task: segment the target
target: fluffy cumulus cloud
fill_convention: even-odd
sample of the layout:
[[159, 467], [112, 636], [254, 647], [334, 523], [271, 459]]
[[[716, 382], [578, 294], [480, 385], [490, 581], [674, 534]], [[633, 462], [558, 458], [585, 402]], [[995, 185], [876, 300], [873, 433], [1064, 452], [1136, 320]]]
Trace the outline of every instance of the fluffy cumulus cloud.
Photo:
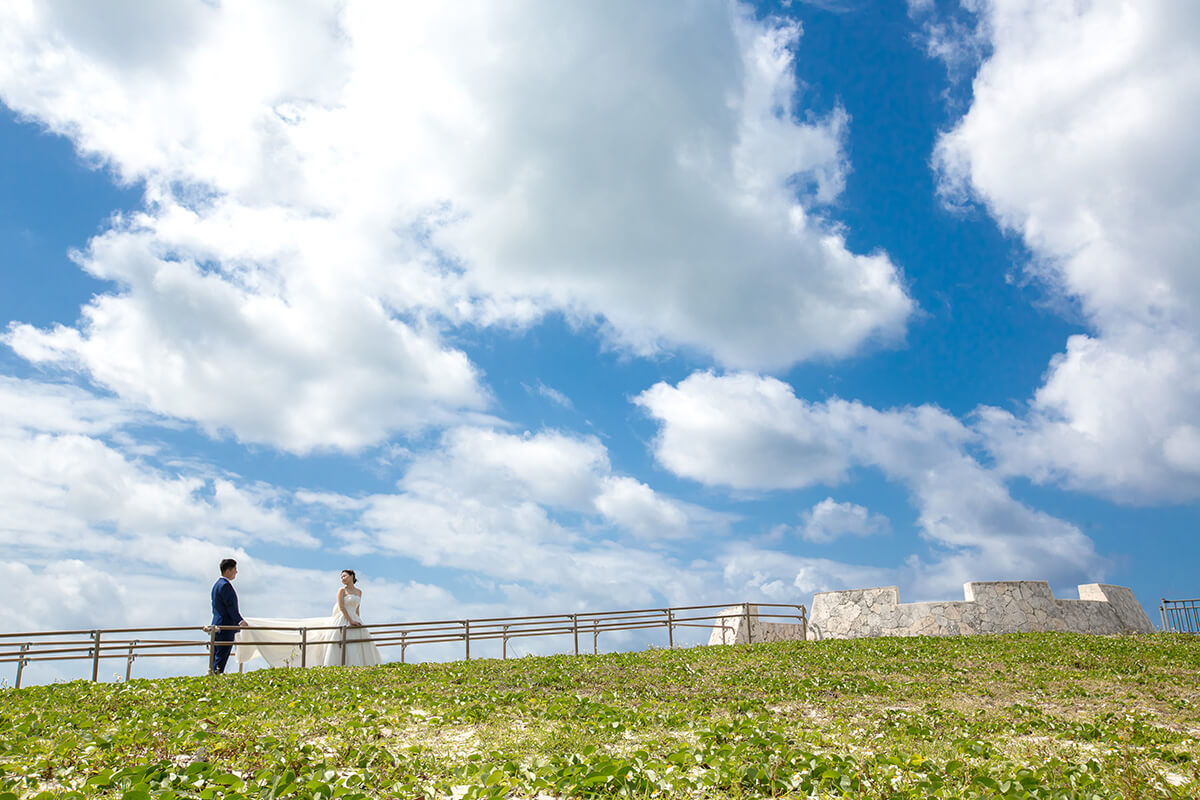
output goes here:
[[[338, 258], [317, 230], [288, 229], [297, 219], [269, 214], [238, 220], [231, 214], [223, 222], [258, 225], [258, 233], [283, 243], [296, 257], [281, 268], [293, 275], [262, 268], [251, 242], [227, 240], [239, 236], [236, 226], [217, 233], [197, 215], [175, 207], [161, 216], [140, 213], [92, 242], [77, 258], [88, 273], [120, 283], [121, 293], [96, 296], [85, 308], [79, 328], [59, 325], [48, 331], [13, 323], [3, 341], [32, 363], [78, 368], [121, 397], [162, 414], [197, 421], [213, 436], [229, 431], [242, 441], [270, 443], [296, 453], [329, 446], [352, 450], [378, 441], [392, 432], [452, 421], [463, 411], [484, 408], [487, 399], [474, 368], [463, 353], [444, 347], [428, 327], [399, 320], [376, 299], [348, 288], [336, 275]], [[203, 267], [204, 263], [225, 265], [225, 273]], [[223, 239], [219, 253], [211, 243]]]
[[[1000, 476], [969, 455], [977, 435], [944, 411], [929, 406], [883, 411], [835, 398], [815, 405], [795, 396], [790, 386], [772, 378], [748, 374], [722, 376], [697, 372], [675, 386], [659, 382], [636, 400], [661, 426], [653, 447], [658, 461], [676, 473], [710, 485], [747, 489], [799, 488], [838, 481], [852, 468], [876, 468], [908, 489], [919, 512], [918, 525], [922, 535], [932, 546], [932, 562], [913, 555], [902, 574], [919, 591], [949, 592], [967, 580], [1001, 579], [1038, 574], [1060, 583], [1100, 575], [1105, 568], [1092, 543], [1077, 527], [1014, 500]], [[841, 507], [831, 500], [810, 512], [810, 519], [857, 516], [856, 506]], [[789, 470], [763, 470], [763, 446], [767, 453], [789, 453]], [[872, 518], [861, 508], [867, 527]]]
[[975, 77], [972, 105], [960, 121], [939, 139], [935, 158], [947, 197], [981, 202], [1003, 226], [1021, 237], [1034, 256], [1031, 271], [1078, 305], [1091, 331], [1073, 338], [1051, 364], [1026, 413], [1016, 415], [997, 409], [981, 409], [981, 429], [1003, 470], [1135, 502], [1186, 501], [1200, 497], [1200, 289], [1200, 158], [1192, 133], [1200, 122], [1200, 64], [1193, 35], [1200, 25], [1200, 6], [1163, 0], [1133, 3], [1108, 0], [1071, 4], [1049, 4], [1019, 0], [993, 0], [979, 5], [980, 29], [987, 38], [990, 54]]
[[7, 552], [52, 555], [64, 551], [143, 557], [143, 547], [162, 555], [164, 564], [178, 551], [179, 564], [187, 563], [188, 555], [173, 548], [197, 539], [212, 543], [213, 548], [242, 546], [251, 542], [268, 542], [304, 548], [316, 546], [318, 540], [286, 517], [273, 491], [251, 484], [239, 484], [228, 478], [165, 473], [103, 437], [114, 432], [121, 421], [118, 404], [96, 398], [82, 398], [79, 389], [8, 379], [0, 384], [0, 408], [40, 399], [78, 402], [93, 415], [43, 413], [9, 416], [0, 427], [0, 466], [6, 477], [0, 489], [0, 502], [7, 511], [0, 523], [0, 535]]
[[722, 555], [722, 580], [732, 591], [733, 597], [763, 597], [773, 602], [789, 604], [808, 601], [812, 594], [818, 592], [897, 584], [897, 570], [893, 569], [844, 563], [830, 559], [799, 556], [748, 543], [732, 544]]
[[652, 602], [656, 595], [693, 600], [701, 595], [701, 575], [692, 575], [657, 544], [665, 540], [724, 532], [733, 518], [661, 495], [635, 478], [613, 473], [604, 446], [596, 439], [549, 431], [520, 435], [488, 429], [464, 427], [447, 430], [438, 446], [415, 456], [393, 493], [354, 498], [324, 493], [301, 494], [300, 500], [329, 508], [341, 517], [346, 550], [356, 554], [379, 553], [412, 559], [426, 566], [464, 570], [494, 584], [534, 587], [572, 597], [572, 606], [583, 598], [602, 605], [618, 595], [640, 603]]
[[9, 4], [0, 28], [0, 100], [72, 142], [84, 156], [145, 187], [145, 208], [117, 219], [78, 256], [84, 269], [116, 286], [86, 305], [79, 325], [44, 330], [14, 322], [3, 340], [28, 360], [82, 371], [104, 387], [159, 413], [196, 421], [207, 430], [297, 451], [354, 447], [487, 408], [488, 396], [468, 358], [442, 338], [448, 325], [526, 325], [553, 311], [600, 329], [636, 354], [685, 347], [735, 366], [778, 367], [901, 337], [912, 303], [886, 254], [854, 254], [820, 210], [838, 195], [848, 165], [841, 147], [848, 116], [838, 107], [815, 116], [798, 106], [792, 53], [804, 43], [799, 25], [757, 20], [742, 6], [526, 3], [472, 7], [305, 2], [92, 8], [57, 2]]
[[634, 401], [658, 419], [670, 422], [661, 426], [654, 447], [658, 461], [677, 475], [708, 483], [749, 490], [796, 488], [818, 483], [829, 484], [843, 481], [851, 464], [848, 453], [841, 447], [836, 427], [842, 421], [825, 407], [798, 399], [788, 384], [747, 373], [723, 376], [696, 373], [677, 386], [659, 382], [639, 395]]
[[801, 537], [808, 541], [816, 543], [828, 543], [844, 536], [853, 536], [864, 537], [890, 532], [890, 523], [885, 516], [873, 513], [863, 506], [848, 502], [838, 502], [831, 497], [827, 497], [802, 514], [802, 522], [797, 531]]

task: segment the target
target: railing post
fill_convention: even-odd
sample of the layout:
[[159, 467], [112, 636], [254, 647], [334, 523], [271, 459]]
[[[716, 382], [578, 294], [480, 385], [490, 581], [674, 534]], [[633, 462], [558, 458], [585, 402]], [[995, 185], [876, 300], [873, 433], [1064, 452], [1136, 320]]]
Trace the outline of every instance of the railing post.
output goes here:
[[306, 668], [307, 654], [307, 628], [303, 627], [300, 630], [301, 640], [300, 644], [301, 668]]
[[579, 656], [578, 627], [578, 618], [577, 614], [571, 614], [574, 643], [574, 654]]
[[1160, 605], [1160, 618], [1162, 625], [1162, 629], [1165, 633], [1168, 629], [1166, 613], [1166, 599], [1163, 597]]
[[92, 658], [92, 682], [97, 682], [99, 670], [101, 632], [98, 630], [93, 630], [91, 633], [93, 639]]
[[509, 625], [504, 625], [502, 631], [502, 660], [507, 659], [507, 646]]
[[407, 635], [407, 631], [401, 631], [401, 663], [405, 663], [406, 652], [407, 644], [406, 639]]
[[748, 602], [743, 604], [744, 617], [746, 625], [747, 644], [753, 643], [752, 641], [750, 609], [750, 605]]
[[127, 666], [125, 681], [128, 682], [131, 678], [132, 664], [135, 657], [134, 652], [134, 645], [138, 642], [135, 640], [130, 642], [128, 647]]
[[593, 654], [598, 655], [598, 620], [593, 619]]
[[470, 620], [463, 620], [464, 629], [465, 651], [465, 660], [470, 661]]
[[215, 674], [215, 667], [214, 663], [215, 657], [215, 638], [218, 628], [214, 625], [209, 627], [208, 660], [208, 669], [207, 671], [209, 675]]
[[20, 656], [17, 662], [17, 671], [16, 675], [15, 688], [20, 689], [23, 670], [26, 663], [25, 655], [29, 647], [29, 643], [22, 643], [20, 650]]
[[349, 628], [348, 624], [341, 627], [341, 667], [346, 665], [347, 633]]
[[666, 609], [667, 619], [668, 635], [669, 649], [673, 649], [674, 644], [673, 639], [673, 609], [670, 608]]

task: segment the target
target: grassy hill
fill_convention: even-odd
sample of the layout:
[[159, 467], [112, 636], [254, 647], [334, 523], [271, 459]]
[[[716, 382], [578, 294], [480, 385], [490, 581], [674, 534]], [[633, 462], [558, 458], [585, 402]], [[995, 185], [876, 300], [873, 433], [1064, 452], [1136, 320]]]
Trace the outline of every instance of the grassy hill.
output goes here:
[[799, 642], [574, 657], [564, 656], [355, 669], [265, 670], [247, 674], [95, 685], [79, 682], [0, 692], [0, 797], [229, 798], [633, 796], [637, 797], [829, 797], [874, 798], [977, 797], [1097, 798], [1200, 797], [1200, 638], [1172, 635], [1113, 638], [1058, 634]]

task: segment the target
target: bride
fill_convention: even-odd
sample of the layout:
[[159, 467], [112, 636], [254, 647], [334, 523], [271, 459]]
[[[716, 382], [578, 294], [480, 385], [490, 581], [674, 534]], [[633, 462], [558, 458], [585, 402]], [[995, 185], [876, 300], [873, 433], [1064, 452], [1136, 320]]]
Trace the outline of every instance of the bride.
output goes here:
[[[292, 619], [272, 618], [246, 618], [250, 628], [243, 628], [237, 635], [236, 658], [241, 665], [260, 655], [271, 667], [304, 666], [372, 666], [382, 663], [380, 652], [359, 617], [362, 593], [356, 586], [357, 580], [354, 570], [343, 570], [340, 575], [341, 585], [330, 617]], [[284, 630], [266, 630], [262, 628], [275, 628]], [[343, 660], [343, 641], [345, 645], [345, 655]], [[302, 654], [302, 637], [305, 646]], [[307, 629], [303, 635], [299, 629]]]

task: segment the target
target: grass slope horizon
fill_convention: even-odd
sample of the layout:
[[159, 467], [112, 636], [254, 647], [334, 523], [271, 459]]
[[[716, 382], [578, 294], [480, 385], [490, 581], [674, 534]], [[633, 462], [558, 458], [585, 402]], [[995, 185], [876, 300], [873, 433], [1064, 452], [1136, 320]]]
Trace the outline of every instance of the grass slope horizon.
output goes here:
[[607, 654], [349, 668], [260, 670], [242, 675], [144, 680], [115, 684], [74, 682], [0, 691], [0, 798], [160, 798], [627, 797], [835, 797], [1192, 798], [1200, 796], [1200, 637], [1168, 634], [1115, 637], [1048, 633], [935, 638], [922, 637], [790, 642]]

